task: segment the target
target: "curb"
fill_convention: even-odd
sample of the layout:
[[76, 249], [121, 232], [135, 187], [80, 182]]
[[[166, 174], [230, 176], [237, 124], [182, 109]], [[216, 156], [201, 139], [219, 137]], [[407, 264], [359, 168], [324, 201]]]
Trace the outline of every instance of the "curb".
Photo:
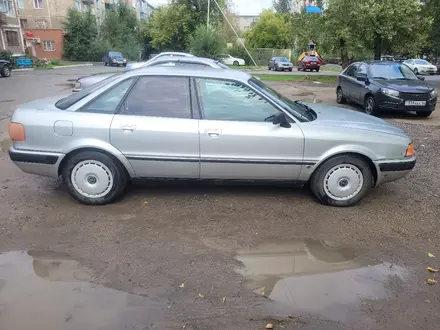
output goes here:
[[87, 63], [83, 64], [68, 65], [64, 66], [53, 66], [53, 69], [61, 69], [65, 68], [80, 67], [88, 67], [93, 66], [95, 65], [90, 63]]
[[32, 71], [35, 69], [33, 68], [20, 68], [18, 69], [12, 69], [12, 72], [19, 72]]

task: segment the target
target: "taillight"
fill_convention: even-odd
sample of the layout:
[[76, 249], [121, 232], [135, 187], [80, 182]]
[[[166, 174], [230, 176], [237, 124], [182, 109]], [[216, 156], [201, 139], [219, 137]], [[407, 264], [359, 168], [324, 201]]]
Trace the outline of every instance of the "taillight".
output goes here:
[[308, 64], [312, 63], [309, 61], [304, 62], [307, 64]]
[[23, 125], [19, 123], [10, 122], [8, 126], [8, 134], [12, 141], [16, 142], [25, 141], [26, 139], [25, 129]]
[[410, 144], [409, 144], [407, 148], [405, 153], [405, 157], [413, 157], [415, 154], [414, 144], [412, 143]]

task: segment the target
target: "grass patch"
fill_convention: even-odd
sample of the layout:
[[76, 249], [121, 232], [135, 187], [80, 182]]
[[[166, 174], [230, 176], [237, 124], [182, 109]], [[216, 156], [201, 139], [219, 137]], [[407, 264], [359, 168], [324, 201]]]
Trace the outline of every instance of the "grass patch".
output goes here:
[[229, 66], [228, 64], [228, 67], [234, 70], [258, 70], [267, 69], [267, 67], [265, 66]]
[[322, 72], [323, 71], [334, 72], [341, 72], [342, 70], [341, 68], [331, 67], [321, 67]]
[[336, 83], [337, 76], [323, 75], [291, 75], [271, 74], [252, 74], [258, 77], [264, 81], [273, 81], [308, 82], [316, 82], [333, 84]]

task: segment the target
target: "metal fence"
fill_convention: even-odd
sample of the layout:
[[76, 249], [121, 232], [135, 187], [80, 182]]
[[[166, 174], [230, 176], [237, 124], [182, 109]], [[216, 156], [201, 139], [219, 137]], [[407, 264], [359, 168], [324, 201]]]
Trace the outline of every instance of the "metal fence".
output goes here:
[[292, 54], [292, 50], [290, 49], [283, 49], [261, 48], [255, 48], [253, 49], [249, 49], [249, 51], [253, 58], [257, 64], [258, 65], [265, 66], [272, 57], [286, 57], [290, 59]]

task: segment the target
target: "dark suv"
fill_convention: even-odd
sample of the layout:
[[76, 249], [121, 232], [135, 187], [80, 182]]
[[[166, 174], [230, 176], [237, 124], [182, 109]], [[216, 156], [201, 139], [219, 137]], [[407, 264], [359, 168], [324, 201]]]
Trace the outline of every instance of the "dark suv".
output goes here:
[[437, 90], [425, 82], [424, 77], [418, 76], [407, 66], [399, 62], [358, 62], [350, 65], [337, 77], [337, 103], [344, 103], [349, 100], [363, 106], [366, 113], [371, 115], [376, 114], [382, 110], [409, 111], [415, 111], [419, 117], [428, 117], [435, 109], [437, 101]]
[[10, 77], [12, 69], [12, 66], [10, 62], [5, 60], [0, 60], [0, 75], [3, 77]]
[[125, 66], [127, 65], [127, 61], [123, 54], [121, 52], [117, 51], [109, 51], [104, 55], [103, 62], [105, 66], [109, 65], [110, 66], [114, 66], [112, 65], [119, 66]]

